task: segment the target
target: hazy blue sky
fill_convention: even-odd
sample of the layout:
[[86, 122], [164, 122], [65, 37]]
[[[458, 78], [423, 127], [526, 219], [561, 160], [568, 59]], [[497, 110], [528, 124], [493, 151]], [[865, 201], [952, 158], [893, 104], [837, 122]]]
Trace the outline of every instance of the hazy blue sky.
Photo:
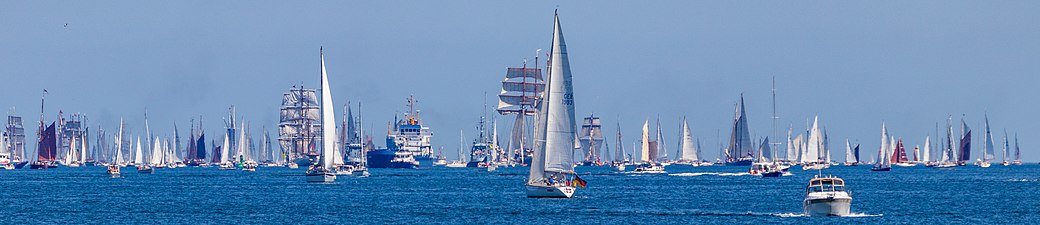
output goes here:
[[727, 137], [735, 103], [744, 92], [751, 128], [757, 137], [770, 134], [770, 76], [777, 79], [780, 133], [790, 125], [803, 132], [806, 118], [818, 113], [830, 132], [836, 161], [842, 159], [845, 137], [862, 144], [865, 152], [877, 151], [881, 122], [887, 120], [891, 133], [904, 138], [908, 146], [919, 144], [951, 113], [956, 123], [963, 113], [976, 133], [981, 132], [982, 115], [988, 111], [993, 129], [1019, 133], [1025, 160], [1040, 160], [1036, 98], [1040, 93], [1040, 1], [653, 1], [567, 1], [310, 1], [294, 2], [228, 1], [0, 1], [0, 107], [15, 107], [26, 119], [27, 134], [35, 133], [41, 89], [48, 89], [46, 120], [54, 120], [58, 110], [87, 113], [93, 126], [114, 130], [121, 115], [138, 131], [143, 130], [142, 117], [146, 107], [154, 130], [168, 136], [175, 121], [183, 130], [192, 116], [204, 115], [207, 134], [219, 134], [228, 105], [237, 105], [240, 118], [251, 121], [256, 133], [262, 125], [275, 132], [281, 93], [295, 84], [318, 86], [318, 46], [324, 46], [336, 105], [364, 100], [367, 127], [372, 127], [379, 141], [395, 113], [404, 112], [407, 95], [416, 94], [425, 123], [435, 131], [434, 144], [445, 148], [445, 154], [454, 159], [460, 128], [471, 139], [486, 90], [491, 106], [507, 67], [517, 67], [537, 49], [549, 49], [554, 8], [558, 7], [570, 54], [578, 115], [596, 113], [604, 117], [607, 131], [612, 134], [619, 116], [629, 151], [645, 118], [662, 117], [670, 155], [674, 155], [680, 116], [687, 116], [695, 133], [703, 141], [706, 159], [717, 157], [716, 129]]

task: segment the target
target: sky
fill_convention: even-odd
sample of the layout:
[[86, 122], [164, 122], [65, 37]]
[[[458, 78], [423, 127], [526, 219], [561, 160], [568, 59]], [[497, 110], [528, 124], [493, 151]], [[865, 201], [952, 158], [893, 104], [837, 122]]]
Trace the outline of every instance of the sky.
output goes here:
[[[87, 114], [90, 125], [114, 132], [121, 117], [136, 131], [142, 131], [145, 110], [156, 135], [171, 136], [175, 122], [184, 134], [191, 119], [202, 117], [207, 135], [220, 134], [228, 106], [237, 106], [239, 120], [249, 120], [255, 136], [264, 127], [275, 135], [281, 94], [294, 85], [319, 86], [319, 48], [323, 48], [338, 117], [345, 102], [364, 102], [365, 128], [381, 141], [388, 122], [405, 111], [408, 95], [416, 96], [424, 123], [434, 131], [434, 148], [444, 147], [444, 155], [454, 159], [461, 129], [468, 140], [474, 137], [485, 98], [493, 106], [507, 67], [519, 67], [539, 49], [550, 49], [553, 13], [558, 8], [571, 62], [577, 115], [595, 114], [603, 117], [607, 135], [616, 131], [618, 120], [629, 152], [645, 120], [661, 119], [670, 156], [678, 146], [680, 118], [684, 116], [703, 145], [702, 158], [717, 158], [720, 132], [726, 144], [736, 104], [743, 93], [753, 137], [771, 136], [772, 131], [771, 81], [776, 78], [777, 132], [782, 141], [789, 127], [804, 133], [807, 119], [817, 114], [830, 133], [834, 160], [843, 160], [844, 138], [868, 152], [878, 150], [882, 122], [911, 149], [944, 125], [950, 114], [956, 124], [963, 118], [976, 134], [983, 131], [983, 117], [987, 114], [998, 142], [1006, 131], [1019, 137], [1025, 161], [1040, 161], [1039, 136], [1036, 98], [1040, 92], [1040, 2], [1034, 1], [585, 1], [121, 1], [14, 1], [0, 2], [0, 107], [25, 117], [28, 139], [34, 141], [42, 91], [47, 89], [45, 120], [54, 121], [59, 110]], [[506, 117], [499, 117], [501, 132], [508, 132]]]

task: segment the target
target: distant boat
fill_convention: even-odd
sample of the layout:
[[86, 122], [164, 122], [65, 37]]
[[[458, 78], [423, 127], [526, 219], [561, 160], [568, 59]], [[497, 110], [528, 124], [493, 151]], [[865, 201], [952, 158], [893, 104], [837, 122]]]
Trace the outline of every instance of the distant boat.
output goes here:
[[219, 147], [215, 151], [219, 150], [219, 155], [220, 155], [219, 159], [218, 166], [220, 170], [235, 170], [235, 166], [230, 159], [230, 153], [231, 143], [229, 135], [226, 132], [223, 140], [223, 144]]
[[310, 167], [306, 172], [306, 178], [307, 182], [311, 182], [330, 183], [336, 181], [336, 175], [333, 170], [334, 162], [334, 156], [333, 151], [335, 147], [335, 119], [334, 108], [330, 86], [328, 81], [324, 58], [322, 49], [320, 53], [321, 59], [320, 79], [321, 85], [321, 100], [319, 106], [320, 115], [322, 144], [319, 154], [319, 159], [317, 164]]
[[641, 153], [640, 156], [641, 157], [640, 162], [637, 166], [633, 171], [638, 172], [664, 172], [664, 167], [655, 161], [656, 155], [656, 150], [658, 146], [656, 140], [649, 140], [649, 131], [648, 120], [646, 120], [642, 129]]
[[735, 117], [732, 123], [732, 132], [730, 138], [729, 146], [727, 149], [725, 158], [725, 165], [730, 166], [750, 166], [754, 160], [754, 156], [752, 144], [750, 136], [746, 112], [744, 105], [743, 95], [741, 93], [740, 101], [735, 110]]
[[987, 168], [991, 166], [990, 160], [992, 160], [996, 157], [994, 153], [995, 149], [993, 142], [993, 138], [991, 132], [988, 120], [988, 114], [984, 117], [985, 123], [984, 143], [983, 148], [983, 156], [981, 160], [977, 161], [976, 165], [983, 168]]
[[942, 152], [939, 162], [933, 165], [932, 167], [941, 169], [946, 168], [952, 168], [958, 166], [957, 159], [955, 155], [956, 138], [953, 133], [952, 121], [952, 117], [948, 118], [946, 141], [943, 145]]
[[1003, 143], [1002, 154], [1003, 155], [1001, 164], [1004, 166], [1008, 166], [1011, 164], [1008, 160], [1008, 153], [1009, 145], [1007, 133], [1006, 128], [1004, 131]]
[[0, 138], [0, 169], [4, 169], [11, 170], [15, 169], [15, 168], [11, 160], [11, 154], [8, 142], [7, 141], [8, 137], [6, 135]]
[[138, 135], [134, 159], [138, 172], [138, 173], [151, 174], [155, 172], [152, 167], [148, 165], [148, 163], [144, 160], [144, 156], [142, 148], [141, 139]]
[[810, 129], [808, 138], [801, 160], [803, 170], [824, 169], [829, 168], [830, 164], [826, 159], [825, 133], [821, 131], [819, 124], [819, 117], [815, 115], [812, 125]]
[[[41, 113], [38, 132], [37, 134], [38, 138], [37, 147], [37, 160], [31, 164], [30, 169], [41, 169], [56, 168], [57, 166], [56, 162], [57, 158], [57, 139], [55, 127], [55, 123], [53, 122], [48, 126], [44, 127], [44, 113], [43, 109], [44, 103], [44, 98], [41, 98]], [[44, 97], [48, 91], [44, 89]]]
[[682, 134], [679, 140], [679, 159], [675, 164], [679, 164], [695, 166], [700, 166], [699, 148], [698, 149], [691, 130], [685, 117], [683, 117], [682, 124]]
[[803, 211], [806, 216], [848, 216], [851, 212], [851, 204], [852, 198], [850, 193], [845, 190], [845, 183], [843, 179], [831, 176], [823, 177], [815, 176], [809, 183], [806, 188], [806, 195], [803, 201]]
[[7, 124], [4, 131], [7, 139], [7, 144], [6, 148], [8, 153], [10, 153], [10, 160], [15, 169], [20, 169], [25, 166], [28, 162], [25, 158], [25, 137], [22, 117], [15, 115], [12, 108], [12, 112], [9, 113], [7, 117]]
[[615, 158], [613, 162], [612, 167], [617, 171], [626, 171], [626, 164], [629, 160], [625, 153], [621, 130], [620, 121], [618, 118], [616, 128], [616, 143], [615, 147], [616, 151]]
[[902, 138], [899, 138], [897, 142], [896, 146], [890, 160], [892, 164], [897, 166], [906, 167], [915, 166], [915, 164], [911, 163], [906, 155], [906, 151], [903, 144]]
[[572, 180], [568, 177], [574, 177], [573, 182], [584, 186], [584, 182], [577, 177], [574, 171], [573, 152], [576, 147], [576, 126], [573, 95], [572, 78], [561, 26], [557, 14], [554, 19], [554, 30], [550, 62], [550, 70], [547, 80], [548, 84], [541, 100], [537, 105], [534, 138], [535, 147], [526, 188], [528, 198], [548, 197], [553, 198], [570, 198], [576, 191], [575, 185], [568, 185]]
[[581, 128], [580, 137], [579, 139], [584, 153], [584, 160], [579, 164], [583, 166], [600, 166], [603, 164], [601, 161], [600, 151], [604, 142], [603, 133], [602, 133], [600, 117], [590, 114], [590, 116], [584, 118]]
[[1020, 153], [1019, 144], [1017, 136], [1017, 132], [1015, 135], [1015, 146], [1014, 161], [1011, 163], [1014, 165], [1022, 165], [1022, 162], [1020, 158]]
[[889, 146], [888, 141], [889, 143], [889, 137], [886, 126], [883, 122], [882, 127], [882, 133], [880, 149], [879, 149], [877, 161], [871, 169], [873, 171], [891, 171], [890, 161], [887, 156]]
[[845, 166], [858, 166], [859, 164], [859, 144], [854, 148], [852, 148], [848, 139], [846, 139], [846, 159], [844, 163]]

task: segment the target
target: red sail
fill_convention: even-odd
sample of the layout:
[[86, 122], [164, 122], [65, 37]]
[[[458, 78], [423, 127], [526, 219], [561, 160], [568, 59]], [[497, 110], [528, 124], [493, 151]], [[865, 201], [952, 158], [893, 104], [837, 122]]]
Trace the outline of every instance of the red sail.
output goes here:
[[57, 151], [55, 125], [52, 121], [52, 124], [47, 127], [42, 134], [42, 138], [38, 144], [39, 148], [38, 155], [38, 161], [48, 162], [56, 160]]
[[893, 153], [891, 160], [891, 162], [896, 163], [904, 163], [909, 161], [907, 155], [906, 156], [906, 151], [903, 145], [902, 139], [900, 138], [897, 143], [896, 148]]

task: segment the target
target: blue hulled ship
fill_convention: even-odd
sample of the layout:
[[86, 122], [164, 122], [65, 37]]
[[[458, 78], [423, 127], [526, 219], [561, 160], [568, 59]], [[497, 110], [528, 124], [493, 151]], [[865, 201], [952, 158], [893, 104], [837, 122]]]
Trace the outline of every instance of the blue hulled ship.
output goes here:
[[435, 157], [433, 153], [431, 144], [432, 134], [429, 127], [424, 126], [419, 116], [419, 112], [415, 108], [416, 99], [411, 95], [408, 100], [409, 109], [404, 118], [396, 121], [392, 126], [386, 138], [386, 149], [379, 149], [368, 152], [367, 158], [370, 168], [428, 168], [433, 166]]

